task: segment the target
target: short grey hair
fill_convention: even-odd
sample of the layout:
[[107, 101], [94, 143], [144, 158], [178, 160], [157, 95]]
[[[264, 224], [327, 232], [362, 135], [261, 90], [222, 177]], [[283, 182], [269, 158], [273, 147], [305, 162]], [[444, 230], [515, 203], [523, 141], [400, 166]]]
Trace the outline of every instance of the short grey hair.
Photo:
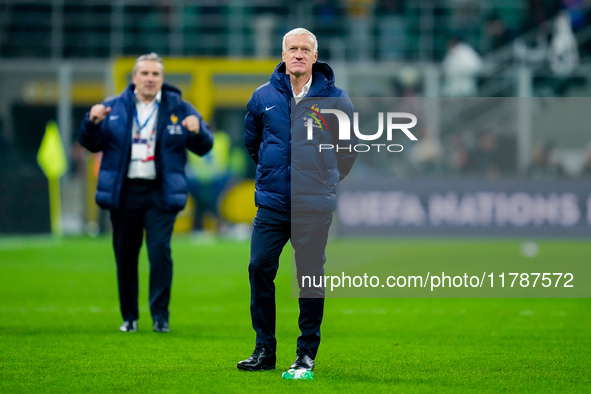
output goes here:
[[313, 33], [308, 30], [304, 28], [295, 28], [284, 35], [282, 42], [282, 48], [284, 52], [286, 49], [286, 38], [293, 35], [308, 35], [314, 44], [314, 53], [318, 53], [318, 42], [316, 37]]
[[164, 72], [164, 67], [162, 58], [156, 53], [154, 52], [150, 52], [152, 53], [142, 55], [137, 58], [134, 65], [132, 72], [132, 75], [135, 75], [139, 63], [143, 61], [155, 61], [161, 64], [162, 66], [163, 74]]

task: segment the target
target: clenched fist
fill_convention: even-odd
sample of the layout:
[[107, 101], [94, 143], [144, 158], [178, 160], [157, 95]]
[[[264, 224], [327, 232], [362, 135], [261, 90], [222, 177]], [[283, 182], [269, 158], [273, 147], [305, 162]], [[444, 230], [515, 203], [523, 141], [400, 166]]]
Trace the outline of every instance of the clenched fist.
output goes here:
[[189, 132], [196, 134], [198, 134], [200, 130], [199, 120], [198, 119], [195, 115], [192, 115], [188, 116], [181, 122], [182, 126], [186, 128]]
[[89, 117], [90, 121], [95, 124], [97, 124], [104, 120], [108, 115], [111, 111], [111, 107], [106, 107], [102, 104], [97, 104], [93, 106], [92, 106], [90, 110]]

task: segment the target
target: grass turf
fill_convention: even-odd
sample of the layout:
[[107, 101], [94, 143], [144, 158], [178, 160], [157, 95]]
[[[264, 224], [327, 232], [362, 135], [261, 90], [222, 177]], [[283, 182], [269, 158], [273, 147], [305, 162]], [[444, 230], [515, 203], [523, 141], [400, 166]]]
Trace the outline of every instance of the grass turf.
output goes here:
[[[202, 244], [180, 236], [173, 240], [174, 274], [169, 335], [153, 333], [147, 303], [148, 264], [144, 249], [141, 256], [139, 333], [120, 333], [115, 268], [109, 239], [4, 239], [0, 243], [0, 392], [237, 392], [332, 391], [358, 392], [589, 392], [591, 388], [591, 301], [580, 299], [327, 299], [323, 337], [313, 381], [283, 381], [280, 374], [294, 361], [297, 334], [297, 300], [290, 297], [290, 253], [284, 253], [277, 281], [277, 304], [278, 370], [253, 373], [237, 371], [236, 362], [249, 356], [254, 344], [254, 334], [250, 326], [247, 269], [249, 246], [247, 242], [220, 241]], [[519, 250], [516, 241], [387, 241], [396, 251], [396, 261], [449, 258], [473, 260], [484, 254], [506, 259], [509, 251]], [[582, 242], [544, 242], [540, 248], [563, 258], [589, 256], [589, 245]], [[335, 241], [341, 254], [365, 241]]]

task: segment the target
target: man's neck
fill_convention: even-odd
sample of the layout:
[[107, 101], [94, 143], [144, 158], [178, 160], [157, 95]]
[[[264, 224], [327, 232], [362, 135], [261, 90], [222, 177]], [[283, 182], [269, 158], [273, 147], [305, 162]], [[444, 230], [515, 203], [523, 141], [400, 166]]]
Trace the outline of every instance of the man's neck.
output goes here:
[[146, 105], [150, 104], [154, 99], [157, 96], [145, 96], [139, 95], [138, 97], [140, 101], [144, 103]]
[[297, 76], [293, 74], [289, 74], [290, 78], [290, 81], [292, 85], [294, 94], [297, 95], [301, 93], [303, 87], [304, 87], [311, 77], [311, 73], [307, 73], [305, 74], [297, 75]]

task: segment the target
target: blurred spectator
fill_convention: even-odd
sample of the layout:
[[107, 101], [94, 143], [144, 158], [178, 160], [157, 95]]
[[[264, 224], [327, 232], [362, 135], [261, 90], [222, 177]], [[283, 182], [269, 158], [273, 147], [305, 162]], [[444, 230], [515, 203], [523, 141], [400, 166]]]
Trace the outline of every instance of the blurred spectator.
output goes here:
[[403, 5], [401, 0], [379, 0], [377, 6], [376, 15], [379, 17], [377, 23], [379, 31], [379, 59], [384, 61], [399, 60], [404, 58], [407, 44], [406, 31], [406, 24], [403, 12]]
[[520, 36], [527, 35], [516, 40], [514, 49], [517, 60], [524, 62], [530, 65], [540, 65], [546, 61], [548, 48], [548, 40], [550, 33], [550, 27], [545, 23], [559, 11], [560, 6], [558, 1], [528, 0], [528, 7], [519, 25], [518, 34]]
[[273, 44], [274, 37], [273, 32], [275, 28], [277, 20], [275, 15], [271, 13], [267, 13], [265, 14], [257, 15], [255, 18], [254, 35], [255, 53], [255, 57], [260, 58], [267, 58], [271, 57], [274, 49]]
[[558, 159], [553, 151], [553, 143], [545, 143], [543, 144], [539, 144], [534, 147], [532, 154], [532, 162], [527, 172], [528, 177], [535, 179], [543, 179], [563, 177], [565, 176], [565, 172], [562, 166], [559, 162]]
[[485, 27], [489, 42], [489, 50], [493, 51], [498, 49], [510, 43], [513, 38], [513, 35], [510, 30], [506, 22], [502, 19], [500, 17], [496, 11], [493, 11], [487, 18]]
[[474, 162], [478, 173], [492, 179], [500, 177], [498, 141], [497, 138], [492, 134], [487, 132], [483, 132], [478, 137], [476, 150], [474, 153]]
[[366, 61], [371, 59], [373, 48], [371, 36], [372, 18], [375, 0], [345, 0], [346, 9], [348, 18], [349, 30], [349, 44], [348, 46], [352, 60], [357, 61]]
[[442, 161], [443, 155], [443, 150], [440, 142], [435, 138], [428, 136], [424, 130], [420, 130], [417, 136], [418, 140], [416, 144], [414, 144], [411, 153], [411, 160], [414, 167], [421, 175], [437, 175], [442, 173], [444, 169]]
[[406, 112], [409, 112], [416, 115], [420, 114], [423, 108], [423, 104], [420, 98], [422, 94], [421, 89], [422, 78], [421, 71], [416, 66], [408, 65], [399, 68], [397, 78], [392, 81], [393, 90], [396, 92], [396, 96], [402, 98], [401, 108]]
[[568, 76], [579, 63], [579, 57], [577, 40], [572, 30], [569, 16], [566, 12], [562, 12], [555, 18], [552, 37], [549, 50], [549, 62], [551, 70], [557, 75], [562, 76]]
[[454, 172], [458, 174], [466, 174], [470, 172], [470, 153], [466, 143], [462, 140], [460, 136], [455, 133], [451, 138], [450, 147], [451, 145], [451, 166]]
[[482, 68], [482, 59], [470, 45], [462, 41], [457, 37], [449, 40], [446, 54], [442, 65], [444, 77], [443, 94], [451, 97], [474, 96], [477, 92], [477, 77]]

